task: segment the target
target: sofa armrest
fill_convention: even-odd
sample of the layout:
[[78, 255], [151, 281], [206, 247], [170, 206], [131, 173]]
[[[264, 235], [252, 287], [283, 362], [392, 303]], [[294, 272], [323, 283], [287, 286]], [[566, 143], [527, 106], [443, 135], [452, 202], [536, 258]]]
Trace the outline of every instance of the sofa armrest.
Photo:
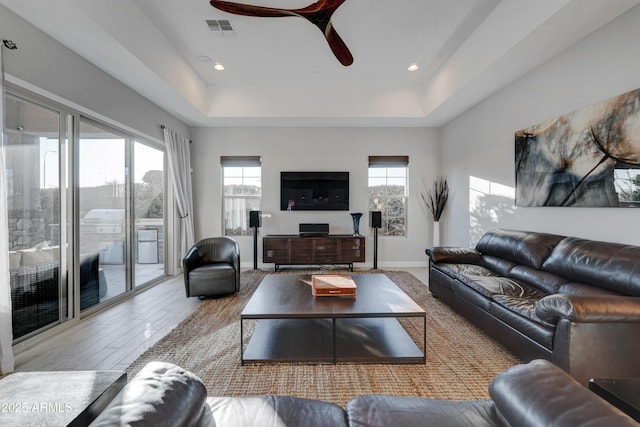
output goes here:
[[97, 417], [90, 426], [129, 426], [133, 425], [156, 426], [192, 426], [197, 424], [206, 408], [206, 388], [199, 378], [190, 372], [170, 363], [160, 362], [150, 362], [131, 380]]
[[203, 265], [203, 261], [198, 249], [194, 244], [189, 250], [183, 258], [182, 262], [183, 264], [183, 273], [186, 295], [189, 296], [189, 273], [193, 270], [202, 265]]
[[473, 248], [453, 247], [432, 247], [425, 250], [425, 252], [433, 263], [447, 263], [470, 264], [481, 264], [482, 258], [480, 252]]
[[559, 319], [563, 318], [576, 323], [611, 323], [615, 322], [630, 323], [640, 323], [640, 297], [600, 295], [596, 296], [588, 295], [554, 294], [543, 298], [536, 303], [536, 315], [543, 320], [555, 324]]
[[634, 420], [579, 383], [560, 368], [545, 360], [535, 360], [525, 364], [517, 365], [496, 376], [489, 387], [489, 392], [498, 410], [510, 425], [526, 427], [543, 426], [630, 426], [637, 425]]
[[200, 266], [203, 262], [201, 256], [197, 247], [193, 245], [183, 258], [183, 267], [185, 271], [190, 271]]

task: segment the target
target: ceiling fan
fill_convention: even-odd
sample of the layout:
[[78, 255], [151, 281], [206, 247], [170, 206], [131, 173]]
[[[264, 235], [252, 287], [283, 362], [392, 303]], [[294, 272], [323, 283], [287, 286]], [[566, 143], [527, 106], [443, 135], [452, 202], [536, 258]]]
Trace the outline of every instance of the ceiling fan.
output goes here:
[[341, 64], [345, 66], [350, 66], [353, 62], [353, 56], [344, 42], [334, 28], [331, 20], [333, 13], [347, 0], [320, 0], [308, 6], [298, 9], [283, 9], [242, 4], [227, 1], [217, 0], [211, 0], [209, 4], [218, 9], [230, 13], [247, 16], [266, 17], [283, 17], [294, 16], [304, 18], [320, 29], [323, 33], [332, 51]]

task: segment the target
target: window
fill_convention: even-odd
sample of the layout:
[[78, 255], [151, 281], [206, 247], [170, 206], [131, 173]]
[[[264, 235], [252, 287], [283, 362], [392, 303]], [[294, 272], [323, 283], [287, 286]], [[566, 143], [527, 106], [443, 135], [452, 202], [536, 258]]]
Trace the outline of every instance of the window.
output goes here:
[[257, 156], [222, 156], [221, 161], [223, 176], [223, 220], [224, 236], [235, 236], [250, 235], [249, 224], [249, 211], [260, 210], [261, 192], [261, 159]]
[[382, 226], [380, 230], [381, 236], [406, 236], [407, 212], [408, 156], [369, 156], [368, 178], [369, 210], [382, 212]]
[[618, 162], [615, 167], [614, 172], [614, 184], [618, 197], [620, 207], [636, 207], [640, 206], [640, 166]]

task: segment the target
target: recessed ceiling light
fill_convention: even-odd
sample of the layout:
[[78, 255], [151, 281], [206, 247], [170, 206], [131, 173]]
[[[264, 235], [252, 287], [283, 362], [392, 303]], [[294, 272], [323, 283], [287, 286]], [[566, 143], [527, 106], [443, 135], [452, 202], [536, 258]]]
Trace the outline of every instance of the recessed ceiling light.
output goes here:
[[214, 68], [215, 69], [219, 71], [222, 71], [226, 68], [220, 63], [215, 63]]
[[212, 62], [212, 59], [209, 57], [204, 55], [201, 55], [196, 57], [197, 61], [203, 64], [208, 64]]
[[417, 63], [412, 63], [410, 66], [409, 64], [408, 71], [415, 71], [419, 69], [419, 67]]

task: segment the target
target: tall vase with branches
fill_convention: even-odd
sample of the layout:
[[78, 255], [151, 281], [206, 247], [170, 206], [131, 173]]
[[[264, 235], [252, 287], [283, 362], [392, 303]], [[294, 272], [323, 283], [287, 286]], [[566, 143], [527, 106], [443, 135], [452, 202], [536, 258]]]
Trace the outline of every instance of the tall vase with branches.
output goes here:
[[433, 186], [420, 194], [423, 201], [427, 209], [431, 212], [434, 223], [433, 246], [437, 246], [440, 244], [439, 227], [439, 222], [445, 208], [449, 195], [449, 187], [446, 178], [442, 177], [438, 177], [433, 183]]

